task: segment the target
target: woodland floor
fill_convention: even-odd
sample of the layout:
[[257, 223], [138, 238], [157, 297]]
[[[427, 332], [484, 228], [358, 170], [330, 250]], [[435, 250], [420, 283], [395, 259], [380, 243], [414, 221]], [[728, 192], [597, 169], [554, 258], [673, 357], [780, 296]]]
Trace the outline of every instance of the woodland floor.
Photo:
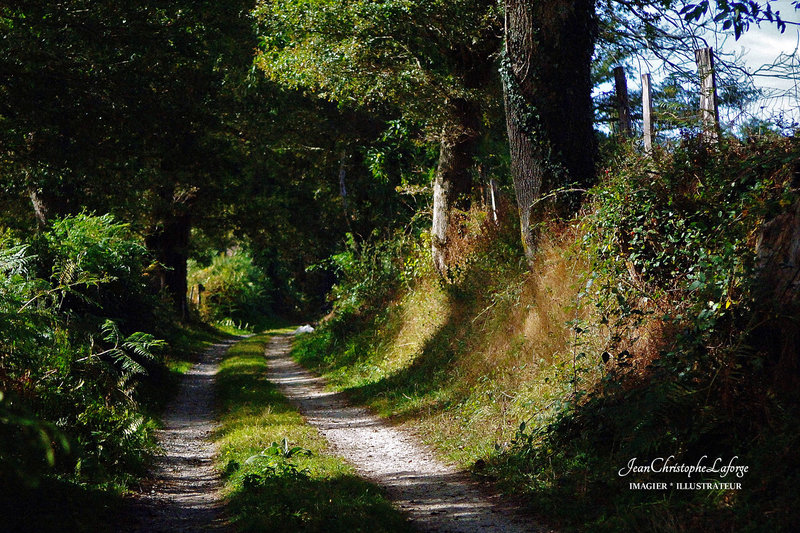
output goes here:
[[[433, 453], [406, 431], [389, 425], [366, 409], [352, 406], [339, 394], [325, 390], [325, 382], [300, 366], [289, 357], [291, 335], [275, 335], [270, 339], [265, 353], [269, 367], [269, 378], [329, 442], [334, 451], [351, 463], [362, 477], [383, 487], [395, 506], [406, 513], [414, 527], [421, 531], [448, 533], [488, 532], [529, 533], [550, 531], [520, 514], [513, 508], [468, 479], [462, 472], [433, 458]], [[202, 354], [201, 359], [185, 376], [177, 396], [167, 407], [158, 439], [165, 453], [158, 458], [151, 478], [134, 501], [129, 514], [119, 525], [119, 530], [129, 532], [152, 532], [229, 531], [221, 495], [222, 481], [213, 464], [215, 450], [209, 438], [215, 428], [215, 378], [222, 355], [237, 340], [229, 340], [212, 347]]]

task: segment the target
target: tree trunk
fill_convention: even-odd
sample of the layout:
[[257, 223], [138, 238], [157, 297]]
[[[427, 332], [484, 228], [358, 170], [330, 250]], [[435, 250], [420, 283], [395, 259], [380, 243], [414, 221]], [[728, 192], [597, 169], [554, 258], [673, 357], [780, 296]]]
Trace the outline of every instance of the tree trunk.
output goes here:
[[29, 186], [28, 190], [28, 194], [31, 201], [38, 229], [43, 230], [47, 225], [48, 210], [47, 206], [35, 188]]
[[188, 310], [187, 295], [187, 266], [191, 225], [191, 219], [188, 213], [174, 213], [167, 216], [164, 221], [147, 239], [147, 246], [154, 252], [159, 263], [165, 267], [162, 273], [164, 284], [171, 297], [174, 309], [182, 319], [186, 318]]
[[797, 326], [796, 318], [800, 312], [800, 201], [796, 201], [792, 207], [764, 224], [759, 230], [756, 247], [758, 258], [759, 285], [756, 301], [767, 305], [761, 310], [760, 325], [753, 333], [753, 337], [773, 355], [775, 386], [784, 391], [796, 391], [800, 385], [800, 330]]
[[30, 132], [26, 137], [26, 151], [29, 161], [25, 163], [24, 173], [28, 196], [31, 201], [38, 229], [41, 230], [47, 227], [49, 211], [47, 203], [42, 198], [38, 190], [32, 182], [31, 175], [28, 165], [31, 164], [32, 159], [31, 155], [34, 149], [34, 133]]
[[472, 180], [471, 170], [479, 136], [481, 121], [480, 109], [477, 103], [461, 99], [451, 101], [452, 120], [443, 128], [440, 144], [440, 152], [437, 170], [433, 186], [432, 254], [435, 267], [441, 275], [446, 274], [449, 266], [448, 247], [448, 233], [452, 220], [452, 210], [456, 208], [464, 210], [469, 208]]
[[[588, 185], [594, 180], [596, 143], [594, 138], [590, 69], [597, 29], [593, 0], [556, 0], [549, 2], [518, 0], [506, 0], [506, 55], [503, 66], [504, 96], [511, 157], [511, 165], [521, 222], [522, 239], [526, 255], [532, 259], [535, 241], [530, 224], [532, 204], [543, 191], [550, 191], [566, 185]], [[578, 199], [568, 202], [559, 202], [562, 213], [578, 207]]]

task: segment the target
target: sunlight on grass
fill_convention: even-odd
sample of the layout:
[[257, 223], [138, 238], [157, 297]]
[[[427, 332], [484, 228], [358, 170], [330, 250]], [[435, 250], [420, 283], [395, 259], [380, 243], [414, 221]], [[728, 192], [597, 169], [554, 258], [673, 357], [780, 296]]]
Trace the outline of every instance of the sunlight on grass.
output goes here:
[[[220, 451], [216, 462], [225, 475], [225, 493], [233, 523], [240, 531], [281, 531], [292, 532], [315, 531], [337, 532], [364, 531], [386, 532], [409, 531], [409, 527], [400, 513], [394, 510], [378, 488], [358, 478], [351, 467], [341, 459], [330, 454], [325, 441], [265, 378], [267, 368], [264, 350], [270, 334], [291, 332], [295, 328], [287, 327], [243, 340], [233, 347], [222, 361], [217, 380], [221, 426], [214, 436]], [[275, 442], [277, 448], [284, 438], [290, 448], [299, 447], [304, 453], [282, 454], [267, 451]], [[303, 455], [307, 449], [311, 455]]]
[[[488, 287], [480, 272], [465, 278], [457, 293], [431, 276], [423, 278], [345, 340], [332, 338], [324, 330], [297, 343], [292, 355], [303, 364], [324, 374], [333, 388], [347, 392], [355, 400], [367, 404], [383, 416], [413, 427], [447, 459], [467, 467], [508, 444], [522, 420], [530, 421], [531, 413], [543, 420], [552, 415], [553, 400], [562, 396], [572, 368], [573, 349], [568, 321], [576, 318], [576, 301], [581, 278], [586, 269], [585, 258], [577, 257], [570, 247], [575, 237], [568, 235], [561, 240], [542, 241], [535, 275], [511, 270]], [[584, 375], [585, 380], [597, 379], [597, 375]]]

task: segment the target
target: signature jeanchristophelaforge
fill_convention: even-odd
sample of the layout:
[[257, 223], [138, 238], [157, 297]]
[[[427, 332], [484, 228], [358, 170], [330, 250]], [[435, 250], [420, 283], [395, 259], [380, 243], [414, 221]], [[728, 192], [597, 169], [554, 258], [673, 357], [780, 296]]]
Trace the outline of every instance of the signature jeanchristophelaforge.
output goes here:
[[742, 478], [749, 470], [749, 466], [736, 464], [739, 456], [733, 456], [727, 461], [719, 456], [712, 461], [706, 454], [700, 457], [695, 464], [677, 463], [673, 454], [667, 457], [656, 457], [649, 461], [638, 462], [638, 457], [631, 458], [626, 465], [617, 472], [620, 477], [624, 477], [630, 474], [651, 473], [659, 474], [666, 473], [685, 473], [689, 478], [694, 474], [718, 474], [720, 478], [724, 478], [729, 474]]

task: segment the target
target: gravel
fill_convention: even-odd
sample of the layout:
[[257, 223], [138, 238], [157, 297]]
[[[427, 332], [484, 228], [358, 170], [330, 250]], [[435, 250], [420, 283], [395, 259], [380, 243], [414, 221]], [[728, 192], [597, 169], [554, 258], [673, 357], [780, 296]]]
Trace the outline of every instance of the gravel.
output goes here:
[[143, 484], [143, 490], [132, 502], [129, 516], [122, 520], [118, 530], [128, 532], [172, 532], [179, 533], [199, 531], [228, 532], [228, 527], [224, 513], [221, 493], [222, 479], [212, 464], [216, 451], [210, 439], [217, 426], [215, 419], [215, 379], [223, 354], [239, 339], [232, 339], [212, 346], [201, 355], [199, 361], [184, 376], [178, 394], [166, 408], [162, 429], [158, 431], [158, 440], [164, 452], [156, 460], [151, 479]]
[[[530, 533], [551, 531], [518, 512], [515, 507], [472, 481], [460, 470], [435, 459], [430, 449], [420, 444], [416, 437], [403, 429], [391, 426], [364, 408], [350, 405], [341, 394], [327, 391], [325, 381], [301, 367], [288, 356], [292, 335], [276, 335], [271, 338], [265, 352], [269, 367], [268, 376], [330, 443], [336, 453], [350, 462], [361, 476], [383, 487], [395, 506], [406, 513], [414, 527], [422, 531], [448, 533], [496, 532], [513, 533], [521, 532]], [[135, 533], [208, 531], [228, 533], [231, 529], [226, 519], [221, 491], [222, 480], [213, 463], [216, 450], [210, 439], [217, 426], [215, 419], [215, 377], [223, 356], [237, 338], [214, 345], [202, 354], [198, 363], [186, 374], [176, 397], [166, 408], [163, 428], [157, 433], [163, 452], [154, 466], [153, 474], [133, 500], [129, 509], [121, 518], [116, 530]]]
[[551, 531], [519, 513], [510, 505], [496, 495], [488, 495], [462, 472], [435, 459], [432, 452], [407, 431], [389, 425], [366, 409], [352, 406], [338, 393], [327, 391], [323, 379], [312, 374], [293, 361], [288, 354], [291, 343], [291, 335], [277, 335], [270, 340], [265, 353], [269, 368], [268, 376], [299, 409], [309, 423], [317, 427], [330, 443], [337, 454], [349, 461], [361, 476], [383, 487], [396, 506], [405, 512], [415, 526], [422, 531], [449, 533], [488, 532], [540, 532]]

